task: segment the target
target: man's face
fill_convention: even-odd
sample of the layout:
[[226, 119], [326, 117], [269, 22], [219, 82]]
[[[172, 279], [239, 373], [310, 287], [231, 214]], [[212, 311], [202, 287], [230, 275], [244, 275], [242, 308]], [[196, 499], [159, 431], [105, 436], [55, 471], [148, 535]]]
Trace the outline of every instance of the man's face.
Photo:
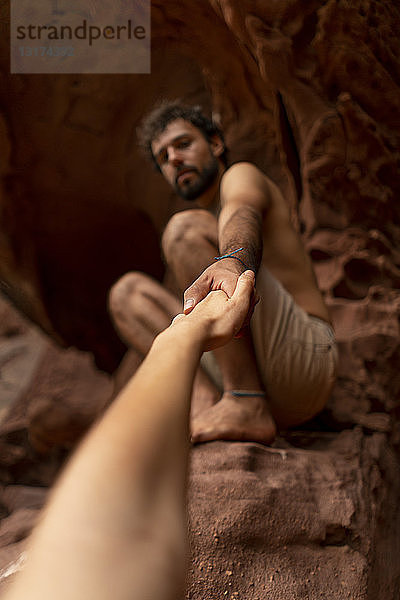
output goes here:
[[169, 124], [162, 133], [153, 140], [152, 145], [153, 154], [158, 165], [167, 182], [174, 188], [178, 195], [187, 200], [194, 200], [203, 194], [214, 182], [218, 176], [220, 164], [216, 157], [221, 153], [218, 138], [215, 143], [208, 141], [199, 129], [183, 119], [177, 119]]

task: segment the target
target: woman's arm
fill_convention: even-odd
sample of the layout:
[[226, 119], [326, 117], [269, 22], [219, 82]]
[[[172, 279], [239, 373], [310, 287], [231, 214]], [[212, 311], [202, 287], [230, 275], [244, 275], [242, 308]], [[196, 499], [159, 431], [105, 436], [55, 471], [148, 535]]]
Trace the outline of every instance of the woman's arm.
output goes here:
[[223, 291], [212, 292], [188, 315], [178, 315], [170, 327], [158, 336], [139, 370], [123, 390], [101, 420], [87, 436], [60, 478], [39, 524], [31, 537], [26, 565], [7, 596], [7, 600], [67, 600], [131, 600], [135, 598], [165, 600], [179, 597], [185, 571], [186, 541], [186, 523], [185, 500], [188, 451], [188, 426], [191, 391], [194, 377], [202, 352], [226, 343], [238, 332], [246, 315], [254, 286], [254, 274], [247, 272], [240, 277], [234, 294], [229, 299]]

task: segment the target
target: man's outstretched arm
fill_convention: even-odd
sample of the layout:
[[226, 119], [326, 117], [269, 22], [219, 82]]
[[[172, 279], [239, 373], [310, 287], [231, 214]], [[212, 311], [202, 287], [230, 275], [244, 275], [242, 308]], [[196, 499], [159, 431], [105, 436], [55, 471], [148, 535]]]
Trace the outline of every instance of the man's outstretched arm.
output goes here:
[[233, 255], [216, 261], [203, 271], [192, 285], [184, 293], [184, 307], [185, 313], [189, 313], [197, 303], [201, 301], [211, 289], [222, 289], [230, 296], [235, 288], [237, 279], [246, 269], [252, 269], [256, 274], [262, 258], [263, 240], [262, 233], [263, 217], [269, 205], [270, 192], [266, 178], [257, 167], [249, 163], [240, 163], [232, 167], [224, 176], [221, 183], [221, 210], [218, 221], [218, 239], [220, 256]]
[[185, 570], [186, 532], [185, 494], [188, 451], [188, 422], [190, 398], [194, 375], [203, 350], [213, 349], [228, 342], [239, 330], [245, 317], [254, 287], [254, 275], [248, 271], [241, 276], [231, 299], [222, 291], [211, 292], [189, 315], [178, 315], [170, 327], [158, 336], [143, 364], [100, 421], [87, 436], [63, 473], [30, 541], [26, 566], [7, 595], [7, 600], [89, 600], [126, 600], [139, 599], [176, 600], [180, 593]]

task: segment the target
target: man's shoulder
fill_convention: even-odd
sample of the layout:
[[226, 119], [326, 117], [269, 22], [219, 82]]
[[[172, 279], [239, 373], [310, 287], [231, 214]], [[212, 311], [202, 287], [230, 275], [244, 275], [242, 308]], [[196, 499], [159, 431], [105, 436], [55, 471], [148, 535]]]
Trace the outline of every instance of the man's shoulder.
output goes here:
[[264, 196], [269, 196], [269, 179], [254, 163], [242, 161], [235, 163], [228, 168], [221, 179], [220, 191], [222, 196], [230, 195], [234, 193], [239, 195], [243, 193], [247, 194], [252, 193]]
[[266, 175], [253, 163], [246, 161], [241, 161], [233, 164], [227, 168], [223, 176], [223, 180], [226, 179], [230, 179], [233, 177], [237, 178], [246, 177], [261, 177], [266, 178]]

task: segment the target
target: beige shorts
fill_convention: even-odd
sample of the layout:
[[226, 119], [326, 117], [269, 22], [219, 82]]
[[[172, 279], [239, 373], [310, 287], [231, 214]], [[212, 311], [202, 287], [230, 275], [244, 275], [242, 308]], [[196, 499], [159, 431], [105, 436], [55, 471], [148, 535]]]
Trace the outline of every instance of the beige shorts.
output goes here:
[[[257, 291], [261, 299], [256, 307], [251, 322], [251, 329], [258, 366], [267, 394], [273, 415], [281, 425], [292, 425], [306, 421], [323, 408], [329, 396], [336, 378], [338, 355], [333, 331], [330, 325], [317, 317], [310, 316], [296, 304], [293, 298], [269, 272], [265, 267], [261, 267], [257, 277]], [[220, 386], [221, 380], [215, 367], [215, 361], [206, 353], [203, 364], [213, 378]]]

